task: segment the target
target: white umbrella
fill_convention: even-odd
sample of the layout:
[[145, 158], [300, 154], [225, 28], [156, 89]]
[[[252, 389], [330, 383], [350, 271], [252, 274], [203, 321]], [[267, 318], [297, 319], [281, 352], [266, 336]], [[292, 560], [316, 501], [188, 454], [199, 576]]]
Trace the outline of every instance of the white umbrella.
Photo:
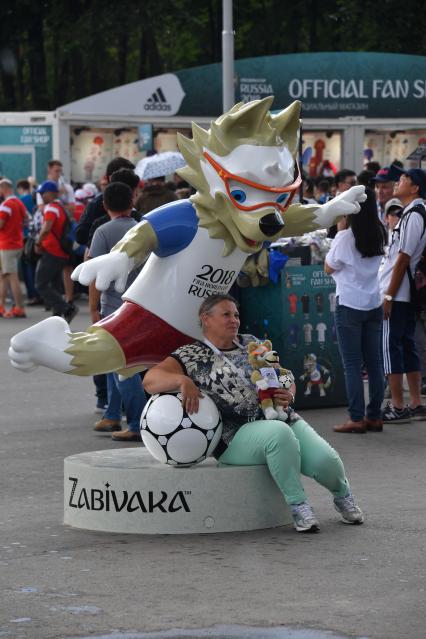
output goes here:
[[181, 153], [167, 151], [144, 158], [138, 162], [135, 169], [135, 173], [143, 180], [151, 179], [162, 176], [166, 176], [173, 173], [178, 169], [184, 167], [186, 163]]

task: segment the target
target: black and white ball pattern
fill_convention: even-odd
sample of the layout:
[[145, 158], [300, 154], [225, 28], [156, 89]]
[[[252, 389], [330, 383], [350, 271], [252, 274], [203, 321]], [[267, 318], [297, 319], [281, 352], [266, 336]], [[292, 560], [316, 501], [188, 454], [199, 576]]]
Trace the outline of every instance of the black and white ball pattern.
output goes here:
[[141, 416], [141, 434], [144, 445], [154, 458], [161, 462], [175, 466], [188, 466], [198, 463], [211, 455], [219, 442], [222, 432], [222, 422], [218, 409], [212, 400], [207, 396], [200, 398], [199, 409], [197, 413], [188, 414], [184, 409], [181, 402], [182, 397], [180, 393], [161, 393], [152, 396], [148, 401]]
[[279, 377], [279, 381], [281, 382], [282, 386], [283, 389], [289, 390], [294, 382], [294, 378], [293, 374], [290, 372], [285, 374], [284, 374]]

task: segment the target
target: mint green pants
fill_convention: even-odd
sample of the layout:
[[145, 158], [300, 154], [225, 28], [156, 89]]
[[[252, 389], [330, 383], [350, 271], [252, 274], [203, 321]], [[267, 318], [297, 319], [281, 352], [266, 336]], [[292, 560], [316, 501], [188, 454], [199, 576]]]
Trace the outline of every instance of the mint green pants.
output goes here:
[[245, 424], [237, 432], [226, 450], [219, 458], [219, 465], [257, 465], [266, 464], [285, 500], [289, 504], [297, 504], [307, 500], [301, 480], [301, 474], [312, 478], [325, 487], [336, 497], [346, 496], [350, 491], [343, 464], [337, 452], [304, 420], [300, 419], [291, 426], [279, 420], [259, 420]]

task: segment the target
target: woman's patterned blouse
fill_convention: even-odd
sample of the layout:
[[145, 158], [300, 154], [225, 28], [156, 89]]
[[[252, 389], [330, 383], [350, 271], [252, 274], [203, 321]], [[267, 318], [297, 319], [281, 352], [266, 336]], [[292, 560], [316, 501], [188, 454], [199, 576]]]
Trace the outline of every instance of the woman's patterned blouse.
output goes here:
[[[248, 361], [248, 349], [236, 347], [216, 354], [208, 344], [197, 342], [178, 348], [171, 356], [178, 361], [186, 375], [190, 377], [199, 388], [214, 401], [222, 417], [223, 427], [222, 439], [225, 445], [228, 445], [239, 428], [245, 423], [264, 418], [259, 402], [256, 387], [250, 380], [252, 369]], [[238, 336], [239, 343], [245, 348], [250, 341], [260, 341], [252, 335], [243, 334]], [[289, 416], [287, 421], [289, 425], [300, 418], [291, 407], [287, 412]]]

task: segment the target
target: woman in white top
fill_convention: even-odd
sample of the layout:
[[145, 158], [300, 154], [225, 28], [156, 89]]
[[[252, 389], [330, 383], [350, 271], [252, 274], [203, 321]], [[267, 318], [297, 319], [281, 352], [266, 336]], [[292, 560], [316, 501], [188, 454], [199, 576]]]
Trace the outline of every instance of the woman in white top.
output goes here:
[[[381, 343], [383, 315], [381, 297], [379, 288], [378, 273], [386, 243], [386, 232], [378, 217], [374, 191], [367, 189], [367, 201], [362, 205], [360, 213], [342, 220], [340, 229], [333, 241], [325, 263], [325, 271], [333, 276], [336, 283], [336, 302], [335, 321], [339, 348], [344, 367], [348, 404], [349, 420], [333, 429], [337, 432], [349, 433], [364, 433], [368, 430], [379, 431], [383, 429], [381, 414], [384, 390], [384, 378]], [[364, 393], [362, 374], [363, 365], [367, 368], [369, 387], [369, 403], [365, 412]]]

